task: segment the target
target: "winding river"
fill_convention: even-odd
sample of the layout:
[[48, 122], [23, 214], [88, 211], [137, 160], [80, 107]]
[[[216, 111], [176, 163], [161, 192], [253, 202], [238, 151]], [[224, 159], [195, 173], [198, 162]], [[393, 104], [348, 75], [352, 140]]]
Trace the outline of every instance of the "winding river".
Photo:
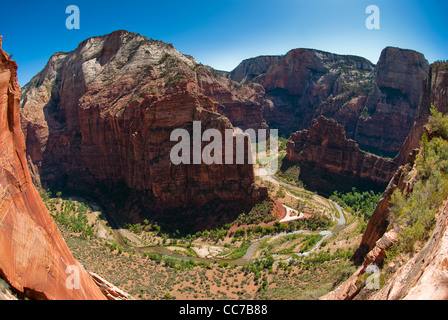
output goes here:
[[[209, 258], [188, 256], [175, 253], [163, 246], [136, 246], [126, 243], [119, 230], [119, 227], [107, 210], [95, 200], [88, 200], [88, 202], [95, 211], [101, 211], [111, 228], [112, 234], [118, 245], [127, 250], [142, 253], [156, 253], [175, 258], [186, 259], [191, 259], [197, 262], [226, 262], [233, 265], [238, 265], [245, 264], [254, 260], [253, 256], [261, 244], [261, 241], [267, 238], [312, 232], [311, 230], [299, 230], [271, 235], [264, 236], [256, 240], [250, 245], [245, 254], [241, 258], [230, 260], [232, 259], [219, 258], [215, 257]], [[334, 233], [344, 228], [346, 223], [345, 217], [340, 206], [331, 200], [327, 200], [333, 205], [332, 218], [337, 221], [337, 226], [331, 230], [320, 231], [319, 234], [323, 236], [309, 251], [301, 253], [294, 253], [288, 258], [281, 261], [284, 261], [291, 259], [293, 255], [302, 256], [306, 256], [316, 251], [323, 241]], [[301, 192], [306, 192], [306, 190], [283, 182], [274, 175], [262, 175], [261, 177], [266, 180], [276, 184], [281, 185], [291, 190]], [[291, 193], [290, 196], [295, 198], [300, 199]], [[338, 215], [335, 214], [337, 209]], [[313, 196], [321, 198], [316, 195]]]

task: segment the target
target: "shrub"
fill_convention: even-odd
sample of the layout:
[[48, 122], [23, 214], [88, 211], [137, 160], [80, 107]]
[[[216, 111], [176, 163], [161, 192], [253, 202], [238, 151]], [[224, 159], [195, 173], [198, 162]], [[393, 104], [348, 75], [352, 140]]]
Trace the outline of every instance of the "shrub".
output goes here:
[[435, 224], [435, 215], [444, 201], [448, 196], [448, 140], [448, 117], [441, 114], [432, 105], [431, 110], [431, 116], [428, 123], [431, 136], [430, 140], [425, 132], [422, 137], [420, 144], [421, 148], [415, 164], [417, 171], [417, 175], [412, 189], [410, 192], [395, 190], [391, 197], [390, 220], [395, 230], [399, 231], [399, 241], [391, 250], [393, 256], [400, 252], [409, 253], [414, 252], [416, 242], [425, 242], [429, 237]]

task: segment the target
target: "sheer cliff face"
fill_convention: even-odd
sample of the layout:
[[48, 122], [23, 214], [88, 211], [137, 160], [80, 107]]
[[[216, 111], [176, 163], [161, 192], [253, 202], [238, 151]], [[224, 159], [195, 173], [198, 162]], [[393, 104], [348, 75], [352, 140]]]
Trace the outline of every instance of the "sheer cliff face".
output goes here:
[[310, 126], [313, 119], [321, 115], [334, 119], [344, 126], [347, 138], [355, 140], [362, 149], [383, 155], [395, 156], [400, 149], [413, 123], [421, 93], [421, 85], [428, 72], [428, 63], [422, 55], [413, 51], [389, 47], [383, 50], [377, 66], [360, 57], [344, 56], [308, 49], [295, 49], [280, 57], [259, 57], [243, 61], [228, 77], [237, 81], [260, 83], [266, 91], [266, 98], [271, 102], [264, 105], [264, 117], [271, 127], [278, 128], [286, 135]]
[[422, 94], [416, 117], [412, 127], [397, 157], [397, 162], [401, 164], [406, 163], [407, 158], [412, 151], [413, 150], [419, 147], [419, 142], [423, 132], [423, 126], [427, 123], [430, 112], [430, 107], [432, 103], [439, 111], [445, 114], [448, 113], [448, 69], [444, 63], [435, 63], [430, 66], [430, 69], [428, 75], [423, 84]]
[[[2, 50], [0, 40], [0, 145], [0, 277], [7, 281], [20, 297], [34, 299], [101, 299], [105, 298], [84, 269], [78, 264], [69, 251], [55, 224], [46, 209], [31, 180], [26, 161], [24, 137], [20, 127], [20, 89], [17, 79], [17, 63], [9, 59], [9, 55]], [[66, 282], [69, 275], [66, 271], [68, 266], [74, 266], [79, 269], [80, 289], [67, 289]]]
[[[233, 90], [232, 86], [238, 85], [206, 66], [196, 63], [193, 58], [181, 54], [170, 45], [124, 31], [118, 31], [102, 37], [91, 38], [83, 42], [72, 52], [55, 54], [44, 69], [25, 86], [22, 95], [22, 123], [26, 136], [29, 156], [40, 171], [43, 184], [64, 181], [65, 186], [78, 189], [90, 188], [99, 185], [114, 188], [119, 185], [132, 193], [138, 193], [146, 210], [199, 206], [215, 201], [222, 202], [235, 201], [252, 203], [260, 199], [260, 190], [253, 184], [254, 174], [252, 165], [204, 165], [172, 165], [169, 152], [179, 141], [169, 141], [173, 130], [183, 128], [192, 133], [192, 121], [201, 121], [202, 131], [211, 128], [222, 131], [233, 128], [231, 121], [239, 127], [267, 128], [261, 116], [261, 105], [264, 93], [260, 85], [240, 86]], [[230, 118], [218, 113], [218, 108]]]
[[428, 121], [431, 104], [433, 104], [444, 114], [448, 113], [448, 69], [446, 64], [434, 63], [431, 67], [423, 87], [423, 92], [418, 109], [418, 115], [411, 131], [407, 139], [395, 161], [399, 164], [403, 165], [394, 175], [388, 186], [369, 223], [360, 245], [353, 258], [354, 261], [359, 264], [368, 252], [373, 249], [375, 243], [384, 233], [388, 226], [389, 206], [391, 195], [395, 189], [403, 190], [407, 187], [404, 182], [404, 178], [413, 164], [415, 157], [416, 149], [419, 149], [419, 144], [425, 125]]
[[[387, 250], [393, 243], [398, 241], [389, 222], [391, 196], [396, 189], [405, 194], [413, 189], [413, 183], [418, 172], [415, 165], [415, 160], [418, 154], [419, 142], [430, 114], [430, 107], [432, 103], [444, 114], [448, 113], [448, 63], [435, 63], [431, 65], [429, 73], [424, 83], [422, 97], [419, 105], [415, 122], [405, 144], [395, 160], [402, 165], [394, 175], [370, 219], [360, 244], [352, 258], [355, 263], [361, 266], [359, 270], [345, 282], [322, 299], [355, 299], [361, 290], [357, 285], [359, 278], [370, 264], [375, 263], [380, 266], [387, 254]], [[406, 263], [390, 276], [388, 282], [370, 298], [375, 299], [448, 299], [448, 256], [447, 252], [448, 232], [448, 210], [446, 199], [444, 203], [439, 209], [436, 215], [435, 227], [425, 245]]]
[[308, 186], [323, 192], [330, 193], [334, 190], [350, 190], [354, 186], [362, 189], [366, 187], [376, 189], [386, 186], [396, 170], [398, 166], [393, 160], [387, 159], [362, 151], [354, 140], [346, 139], [345, 128], [334, 120], [322, 116], [314, 120], [310, 128], [291, 134], [287, 144], [287, 160], [301, 165], [301, 180]]

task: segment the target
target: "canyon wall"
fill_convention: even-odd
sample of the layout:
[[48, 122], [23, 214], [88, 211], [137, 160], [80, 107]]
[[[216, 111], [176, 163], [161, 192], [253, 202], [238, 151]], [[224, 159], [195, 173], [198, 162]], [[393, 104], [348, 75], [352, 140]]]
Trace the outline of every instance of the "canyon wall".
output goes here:
[[[418, 110], [418, 115], [411, 131], [397, 158], [395, 159], [397, 163], [412, 167], [423, 131], [429, 117], [431, 104], [435, 105], [444, 114], [448, 113], [448, 71], [447, 64], [440, 63], [436, 63], [431, 66], [429, 74], [423, 85], [423, 95]], [[403, 190], [405, 189], [404, 177], [407, 172], [402, 166], [395, 174], [394, 177], [390, 182], [369, 223], [360, 245], [352, 258], [358, 265], [368, 252], [374, 247], [375, 243], [382, 235], [385, 231], [388, 225], [388, 209], [391, 195], [396, 188]]]
[[394, 174], [398, 166], [394, 160], [387, 159], [362, 151], [354, 140], [346, 138], [344, 127], [333, 120], [321, 116], [312, 122], [310, 128], [291, 134], [290, 138], [287, 143], [287, 152], [286, 159], [293, 163], [299, 163], [301, 170], [300, 179], [309, 187], [325, 193], [330, 193], [334, 190], [341, 190], [351, 191], [352, 187], [360, 189], [380, 189], [386, 185]]
[[283, 56], [263, 56], [245, 60], [229, 74], [229, 78], [245, 83], [249, 82], [260, 83], [266, 91], [266, 98], [268, 102], [264, 104], [263, 111], [264, 118], [272, 128], [280, 130], [280, 134], [286, 137], [296, 131], [309, 128], [313, 120], [321, 115], [334, 119], [344, 126], [347, 138], [355, 140], [363, 150], [390, 157], [395, 157], [407, 136], [414, 121], [421, 94], [421, 83], [426, 77], [429, 66], [423, 55], [414, 51], [388, 47], [383, 50], [377, 66], [362, 57], [339, 55], [311, 49], [293, 49]]
[[[26, 159], [24, 138], [20, 124], [20, 112], [19, 107], [21, 91], [17, 79], [17, 63], [11, 60], [8, 54], [1, 49], [1, 36], [0, 38], [0, 134], [1, 138], [0, 159], [0, 277], [5, 280], [20, 298], [37, 299], [105, 299], [105, 297], [82, 266], [74, 259], [61, 235], [32, 182]], [[79, 271], [80, 289], [68, 289], [66, 281], [70, 274], [66, 272], [68, 266], [75, 266]]]
[[[398, 241], [397, 236], [393, 236], [389, 221], [391, 197], [395, 190], [405, 193], [412, 190], [413, 178], [416, 174], [415, 161], [419, 151], [419, 142], [429, 118], [431, 104], [435, 105], [445, 115], [448, 111], [448, 63], [438, 62], [431, 65], [428, 76], [423, 85], [423, 91], [415, 122], [409, 135], [399, 154], [395, 160], [402, 164], [394, 175], [370, 219], [360, 244], [351, 259], [355, 264], [360, 266], [357, 272], [346, 281], [321, 299], [354, 299], [358, 297], [363, 286], [358, 281], [372, 263], [381, 266], [389, 248], [393, 243]], [[418, 252], [392, 274], [388, 276], [388, 281], [369, 298], [382, 300], [387, 299], [448, 299], [448, 255], [446, 250], [448, 235], [448, 208], [446, 200], [436, 214], [434, 229], [428, 240]]]
[[[203, 164], [171, 164], [170, 151], [179, 141], [171, 141], [171, 133], [176, 129], [186, 129], [193, 137], [193, 121], [200, 121], [202, 131], [212, 128], [222, 133], [237, 126], [243, 128], [267, 128], [261, 113], [264, 91], [260, 85], [241, 85], [226, 78], [209, 67], [197, 63], [192, 57], [181, 54], [171, 45], [125, 31], [117, 31], [105, 36], [86, 39], [73, 52], [53, 54], [45, 68], [24, 87], [22, 95], [22, 125], [26, 135], [29, 157], [38, 170], [43, 184], [100, 194], [110, 191], [108, 195], [130, 218], [137, 219], [150, 212], [180, 209], [180, 215], [203, 208], [238, 207], [255, 203], [268, 193], [254, 184], [254, 171], [252, 164]], [[230, 141], [235, 144], [237, 132]], [[224, 157], [224, 148], [217, 152]], [[174, 219], [174, 210], [169, 214]]]
[[427, 77], [423, 83], [422, 95], [416, 117], [413, 125], [396, 159], [398, 163], [402, 164], [406, 163], [407, 158], [412, 151], [413, 150], [419, 147], [419, 142], [423, 132], [423, 126], [427, 123], [430, 113], [431, 104], [435, 106], [438, 110], [444, 114], [448, 113], [448, 71], [445, 63], [436, 62], [430, 66], [430, 69]]

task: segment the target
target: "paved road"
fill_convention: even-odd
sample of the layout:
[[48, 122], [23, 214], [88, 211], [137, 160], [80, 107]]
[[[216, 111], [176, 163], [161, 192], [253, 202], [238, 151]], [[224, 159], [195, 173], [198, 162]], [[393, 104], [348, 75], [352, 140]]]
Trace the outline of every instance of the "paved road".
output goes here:
[[[253, 256], [257, 250], [262, 240], [270, 237], [304, 233], [314, 231], [308, 230], [298, 230], [290, 232], [264, 236], [252, 243], [243, 257], [234, 260], [219, 258], [210, 258], [192, 257], [174, 253], [165, 247], [161, 246], [136, 246], [128, 244], [124, 241], [123, 237], [120, 232], [120, 228], [109, 213], [105, 207], [94, 200], [91, 200], [90, 203], [100, 208], [106, 219], [111, 227], [112, 234], [119, 245], [127, 250], [143, 253], [156, 253], [176, 258], [187, 259], [192, 259], [197, 262], [227, 262], [230, 264], [245, 264], [253, 260]], [[298, 253], [295, 255], [304, 256], [314, 253], [323, 241], [332, 234], [344, 228], [346, 221], [341, 208], [338, 204], [330, 200], [339, 214], [339, 219], [336, 215], [334, 210], [332, 213], [333, 219], [337, 220], [338, 226], [332, 230], [325, 230], [318, 233], [324, 237], [309, 251], [302, 253]], [[305, 189], [290, 185], [281, 181], [274, 175], [262, 175], [261, 176], [264, 180], [269, 181], [278, 185], [281, 185], [290, 190], [301, 192], [307, 192]], [[326, 204], [325, 200], [317, 195], [313, 195], [314, 199], [322, 203]], [[291, 194], [292, 197], [298, 199], [300, 198]]]

